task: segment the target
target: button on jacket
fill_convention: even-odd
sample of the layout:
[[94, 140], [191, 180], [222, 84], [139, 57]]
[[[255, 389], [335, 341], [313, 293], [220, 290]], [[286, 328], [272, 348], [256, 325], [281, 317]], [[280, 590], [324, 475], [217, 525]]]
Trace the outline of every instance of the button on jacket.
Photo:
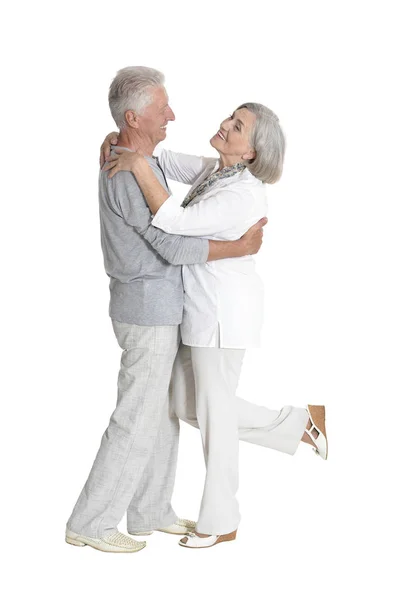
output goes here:
[[[181, 331], [183, 343], [190, 346], [245, 349], [260, 347], [260, 332], [263, 320], [263, 284], [255, 269], [255, 262], [252, 256], [224, 259], [193, 265], [183, 265], [184, 303]], [[267, 202], [264, 184], [250, 173], [247, 168], [231, 177], [219, 180], [202, 194], [198, 196], [185, 208], [181, 207], [182, 199], [171, 195], [153, 217], [152, 224], [168, 233], [199, 237], [204, 239], [230, 241], [239, 239], [250, 227], [267, 214]], [[182, 154], [164, 150], [157, 159], [167, 178], [192, 185], [191, 190], [219, 168], [219, 160]]]

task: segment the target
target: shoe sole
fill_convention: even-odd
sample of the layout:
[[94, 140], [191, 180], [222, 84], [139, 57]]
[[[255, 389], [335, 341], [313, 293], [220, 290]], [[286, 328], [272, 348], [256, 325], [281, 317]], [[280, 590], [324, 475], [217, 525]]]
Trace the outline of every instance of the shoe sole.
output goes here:
[[236, 538], [236, 531], [229, 534], [226, 534], [219, 537], [215, 543], [207, 546], [188, 546], [187, 544], [179, 542], [179, 545], [191, 549], [201, 549], [210, 548], [218, 544], [223, 542], [234, 541]]
[[176, 535], [183, 536], [187, 534], [188, 533], [193, 533], [194, 531], [194, 529], [190, 529], [192, 530], [188, 530], [184, 533], [178, 533], [165, 531], [161, 530], [157, 530], [157, 531], [171, 535]]
[[128, 549], [124, 550], [114, 550], [116, 551], [102, 549], [88, 543], [85, 543], [78, 540], [72, 538], [66, 537], [65, 540], [68, 544], [80, 547], [88, 546], [105, 553], [132, 553], [137, 552], [145, 548], [146, 546], [141, 547], [141, 548], [129, 550]]
[[138, 533], [128, 532], [129, 535], [142, 536], [152, 535], [155, 531], [165, 533], [171, 535], [185, 536], [187, 533], [193, 533], [195, 529], [189, 530], [185, 532], [180, 532], [178, 533], [166, 531], [159, 529], [160, 530], [157, 529], [152, 532], [144, 533]]

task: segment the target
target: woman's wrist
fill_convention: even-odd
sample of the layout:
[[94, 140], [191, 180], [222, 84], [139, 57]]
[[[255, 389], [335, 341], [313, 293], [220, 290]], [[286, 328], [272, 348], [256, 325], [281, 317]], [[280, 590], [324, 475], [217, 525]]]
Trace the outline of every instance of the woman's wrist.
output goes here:
[[148, 171], [149, 166], [144, 156], [140, 155], [136, 155], [131, 168], [131, 172], [136, 175], [144, 172], [145, 173], [147, 169]]

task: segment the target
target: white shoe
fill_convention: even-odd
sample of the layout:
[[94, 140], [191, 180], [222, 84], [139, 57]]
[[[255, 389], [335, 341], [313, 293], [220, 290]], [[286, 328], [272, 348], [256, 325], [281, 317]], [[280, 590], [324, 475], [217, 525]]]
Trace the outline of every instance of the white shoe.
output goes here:
[[[177, 519], [174, 523], [169, 526], [162, 528], [156, 529], [155, 531], [159, 531], [171, 534], [178, 535], [184, 535], [190, 533], [194, 531], [196, 526], [196, 522], [186, 519]], [[138, 532], [128, 531], [129, 534], [139, 536], [150, 535], [154, 532], [150, 530], [148, 531], [144, 531]]]
[[219, 543], [227, 541], [232, 541], [236, 539], [237, 530], [228, 534], [218, 535], [211, 535], [207, 537], [203, 538], [198, 536], [195, 532], [189, 533], [183, 538], [179, 541], [179, 545], [190, 548], [206, 548], [211, 547]]
[[104, 552], [125, 553], [129, 553], [136, 552], [142, 549], [146, 546], [146, 542], [138, 542], [119, 532], [116, 532], [103, 538], [93, 538], [78, 534], [75, 533], [67, 529], [65, 538], [66, 542], [73, 545], [82, 547], [87, 545]]
[[[314, 451], [322, 458], [326, 461], [328, 453], [328, 446], [325, 422], [325, 407], [322, 405], [308, 405], [307, 408], [312, 426], [308, 429], [306, 427], [305, 431], [312, 440], [315, 445]], [[314, 435], [314, 431], [318, 433], [317, 437]]]

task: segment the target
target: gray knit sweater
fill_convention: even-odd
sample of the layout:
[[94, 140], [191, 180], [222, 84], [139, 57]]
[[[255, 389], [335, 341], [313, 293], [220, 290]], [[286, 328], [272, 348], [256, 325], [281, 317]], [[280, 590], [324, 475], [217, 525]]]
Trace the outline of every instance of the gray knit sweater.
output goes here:
[[[122, 322], [148, 326], [159, 325], [176, 325], [181, 323], [183, 307], [183, 289], [180, 264], [206, 263], [210, 244], [204, 239], [167, 234], [151, 225], [151, 213], [134, 176], [129, 172], [120, 172], [110, 179], [107, 172], [100, 171], [99, 180], [99, 198], [101, 233], [101, 240], [105, 269], [110, 279], [110, 304], [109, 313], [112, 319]], [[169, 192], [166, 180], [156, 158], [152, 157], [147, 159], [160, 183]]]

